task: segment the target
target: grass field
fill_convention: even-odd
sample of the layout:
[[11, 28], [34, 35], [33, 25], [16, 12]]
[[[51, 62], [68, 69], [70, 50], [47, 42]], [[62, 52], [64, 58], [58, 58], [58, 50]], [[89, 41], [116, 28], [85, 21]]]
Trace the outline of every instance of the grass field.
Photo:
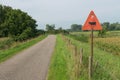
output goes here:
[[44, 36], [40, 36], [34, 39], [29, 40], [25, 42], [19, 43], [21, 42], [13, 43], [14, 45], [11, 47], [5, 50], [0, 50], [0, 62], [2, 62], [7, 59], [11, 57], [24, 49], [25, 49], [31, 46], [40, 41], [46, 37], [46, 35], [42, 35]]
[[[120, 37], [120, 31], [107, 31], [105, 37]], [[81, 32], [73, 32], [70, 34], [77, 35], [83, 35], [90, 36], [91, 32], [92, 31], [85, 31]], [[98, 31], [94, 31], [94, 37], [98, 37]]]
[[94, 39], [94, 44], [99, 48], [108, 52], [118, 55], [120, 55], [120, 37], [111, 37], [109, 38], [98, 38]]
[[[105, 38], [95, 38], [95, 42], [93, 43], [97, 46], [95, 47], [94, 45], [94, 59], [95, 63], [98, 62], [99, 64], [99, 65], [96, 69], [93, 76], [93, 80], [120, 80], [120, 76], [119, 78], [120, 72], [120, 62], [119, 64], [120, 59], [119, 56], [120, 58], [119, 54], [120, 50], [119, 47], [120, 49], [119, 45], [120, 46], [119, 42], [120, 44], [119, 39], [120, 31], [111, 31], [107, 32], [107, 33]], [[88, 43], [84, 43], [79, 40], [76, 40], [76, 41], [73, 39], [72, 39], [74, 44], [77, 46], [82, 47], [84, 50], [84, 56], [86, 60], [83, 61], [85, 61], [84, 63], [85, 65], [88, 61], [88, 57], [90, 54], [90, 44]], [[81, 32], [79, 33], [78, 34], [76, 33], [73, 34], [79, 35], [83, 34], [86, 35], [90, 34], [90, 32]], [[96, 32], [94, 32], [95, 37], [96, 36]], [[113, 54], [117, 54], [118, 55], [113, 55]], [[86, 69], [88, 67], [87, 65]], [[87, 79], [82, 79], [85, 80]]]
[[[66, 41], [63, 40], [61, 36], [58, 36], [57, 39], [56, 47], [51, 61], [49, 72], [47, 79], [48, 80], [88, 80], [88, 59], [90, 55], [90, 43], [88, 42], [83, 42], [82, 40], [82, 42], [78, 39], [76, 39], [70, 36], [64, 36], [70, 40], [71, 44], [77, 47], [77, 48], [79, 52], [80, 48], [83, 48], [84, 52], [83, 50], [83, 58], [82, 67], [79, 67], [80, 72], [79, 77], [76, 78], [74, 75], [75, 73], [74, 69], [75, 67], [75, 62], [73, 53], [71, 51], [67, 45]], [[112, 52], [110, 52], [103, 50], [100, 48], [96, 46], [95, 48], [94, 46], [94, 56], [93, 73], [92, 80], [120, 80], [120, 61], [119, 63], [120, 59], [120, 56], [116, 55], [113, 55]], [[116, 45], [118, 43], [117, 41]]]
[[[119, 78], [120, 72], [120, 62], [119, 64], [120, 59], [119, 56], [115, 56], [112, 54], [107, 52], [95, 47], [94, 50], [94, 66], [96, 62], [98, 62], [98, 66], [97, 67], [94, 71], [93, 78], [92, 80], [120, 80], [120, 76]], [[77, 46], [80, 48], [82, 47], [84, 50], [83, 56], [85, 57], [83, 57], [84, 61], [83, 59], [84, 65], [86, 67], [84, 67], [87, 71], [88, 67], [88, 58], [90, 54], [90, 44], [81, 42], [80, 41], [76, 41], [73, 39], [72, 38], [72, 42]], [[81, 80], [86, 80], [86, 76], [85, 75], [89, 75], [85, 73], [85, 74], [83, 72], [83, 76], [80, 77], [84, 79], [78, 79]]]
[[120, 31], [108, 31], [107, 33], [107, 37], [120, 37]]

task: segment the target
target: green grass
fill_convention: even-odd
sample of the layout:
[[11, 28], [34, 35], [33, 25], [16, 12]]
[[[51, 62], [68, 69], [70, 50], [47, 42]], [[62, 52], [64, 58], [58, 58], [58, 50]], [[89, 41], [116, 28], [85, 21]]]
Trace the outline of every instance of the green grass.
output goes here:
[[[47, 78], [47, 80], [84, 80], [88, 80], [88, 59], [90, 55], [90, 43], [86, 43], [79, 41], [81, 40], [74, 39], [74, 38], [70, 36], [65, 36], [71, 40], [72, 44], [73, 45], [77, 46], [78, 50], [80, 50], [80, 48], [83, 48], [84, 52], [83, 50], [83, 62], [82, 67], [78, 68], [80, 69], [80, 73], [78, 78], [76, 79], [76, 77], [74, 75], [75, 72], [74, 71], [75, 64], [74, 59], [74, 57], [71, 51], [67, 45], [66, 41], [62, 40], [60, 34], [58, 37], [57, 35], [57, 40], [55, 50], [51, 60], [51, 62], [48, 75]], [[120, 80], [120, 56], [114, 55], [113, 54], [100, 49], [100, 48], [94, 46], [94, 58], [93, 71], [93, 75], [91, 80]], [[98, 63], [97, 67], [96, 64], [96, 63]]]
[[34, 39], [29, 40], [29, 41], [18, 44], [13, 47], [10, 48], [6, 50], [0, 50], [0, 62], [2, 62], [16, 54], [24, 49], [28, 48], [29, 47], [42, 40], [47, 36], [45, 35], [41, 35], [43, 36], [40, 36]]
[[84, 34], [79, 34], [81, 35], [77, 34], [71, 34], [67, 35], [67, 36], [71, 37], [76, 40], [83, 42], [88, 42], [89, 38], [88, 36]]
[[66, 45], [65, 40], [64, 42], [61, 36], [62, 35], [58, 35], [57, 38], [55, 49], [52, 57], [48, 73], [47, 80], [75, 80], [73, 75], [71, 74], [73, 74], [72, 71], [73, 63], [72, 56]]
[[[84, 31], [82, 32], [73, 32], [70, 34], [77, 35], [84, 35], [88, 37], [90, 36], [91, 32], [92, 31]], [[98, 35], [98, 31], [94, 31], [94, 36], [97, 37]]]
[[[98, 48], [94, 47], [94, 65], [95, 67], [95, 63], [98, 62], [99, 65], [97, 67], [94, 71], [93, 77], [92, 80], [120, 80], [120, 57], [118, 56], [113, 55], [105, 51], [101, 50]], [[80, 76], [80, 79], [77, 80], [88, 80], [88, 57], [90, 54], [90, 45], [89, 43], [85, 43], [72, 39], [71, 39], [73, 44], [77, 46], [79, 48], [83, 48], [84, 50], [83, 57], [83, 61], [84, 67], [82, 72]]]
[[120, 31], [108, 31], [107, 34], [108, 37], [116, 37], [114, 36], [119, 37], [120, 35]]

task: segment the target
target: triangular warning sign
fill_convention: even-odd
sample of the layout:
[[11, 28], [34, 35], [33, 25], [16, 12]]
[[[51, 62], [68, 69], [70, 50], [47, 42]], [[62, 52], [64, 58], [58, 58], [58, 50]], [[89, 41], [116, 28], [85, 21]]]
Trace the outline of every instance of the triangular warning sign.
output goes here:
[[102, 28], [96, 16], [93, 11], [91, 11], [85, 23], [82, 28], [82, 30], [93, 30], [91, 29], [96, 30], [102, 30]]

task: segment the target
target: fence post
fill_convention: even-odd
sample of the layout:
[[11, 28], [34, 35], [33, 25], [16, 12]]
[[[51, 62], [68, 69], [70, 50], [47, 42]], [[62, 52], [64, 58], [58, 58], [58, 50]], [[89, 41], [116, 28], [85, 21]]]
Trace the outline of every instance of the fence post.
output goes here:
[[78, 47], [74, 46], [75, 52], [75, 58], [77, 58], [77, 48]]
[[91, 66], [92, 68], [91, 61], [91, 56], [89, 56], [89, 68], [88, 66], [89, 72], [88, 71], [89, 75], [88, 73], [89, 77], [89, 80], [91, 80], [92, 75], [92, 71]]
[[94, 72], [96, 70], [98, 66], [98, 62], [96, 62], [95, 65]]
[[75, 60], [74, 69], [75, 75], [75, 79], [77, 79], [77, 69], [78, 71], [77, 66], [77, 47], [73, 45], [74, 55], [74, 62]]
[[82, 66], [83, 54], [83, 48], [81, 48], [80, 51], [80, 63]]

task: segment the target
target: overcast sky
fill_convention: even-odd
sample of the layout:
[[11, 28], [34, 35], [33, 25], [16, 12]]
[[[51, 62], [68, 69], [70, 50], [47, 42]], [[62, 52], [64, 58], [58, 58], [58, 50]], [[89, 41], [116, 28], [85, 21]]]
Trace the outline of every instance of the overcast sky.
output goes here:
[[0, 4], [7, 5], [12, 7], [16, 9], [21, 9], [21, 10], [26, 12], [30, 15], [36, 20], [37, 20], [38, 28], [43, 29], [45, 29], [45, 25], [48, 24], [55, 24], [57, 28], [59, 27], [66, 28], [70, 28], [70, 25], [74, 23], [77, 24], [84, 24], [85, 21], [90, 11], [93, 10], [97, 16], [100, 22], [107, 22], [107, 21], [112, 23], [115, 22], [120, 22], [120, 0], [0, 0]]

